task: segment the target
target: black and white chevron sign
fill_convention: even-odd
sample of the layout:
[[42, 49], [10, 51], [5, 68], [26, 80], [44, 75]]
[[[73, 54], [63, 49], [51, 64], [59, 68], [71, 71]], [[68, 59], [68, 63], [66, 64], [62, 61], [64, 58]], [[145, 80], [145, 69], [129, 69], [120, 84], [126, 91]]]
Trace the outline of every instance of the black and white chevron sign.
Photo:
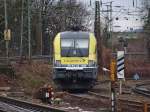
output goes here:
[[124, 75], [125, 64], [124, 63], [125, 58], [124, 51], [118, 51], [117, 54], [117, 77], [120, 79], [125, 78]]

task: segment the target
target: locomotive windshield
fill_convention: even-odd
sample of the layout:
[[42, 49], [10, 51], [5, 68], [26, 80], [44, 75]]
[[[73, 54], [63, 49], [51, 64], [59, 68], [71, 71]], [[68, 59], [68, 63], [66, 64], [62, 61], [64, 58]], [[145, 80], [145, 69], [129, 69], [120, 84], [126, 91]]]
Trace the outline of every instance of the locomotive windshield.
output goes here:
[[89, 53], [89, 49], [88, 51], [89, 45], [89, 38], [85, 38], [81, 39], [83, 38], [79, 39], [81, 38], [72, 39], [66, 38], [62, 38], [61, 41], [61, 56], [66, 57], [87, 57]]
[[73, 48], [74, 46], [74, 39], [62, 39], [61, 42], [61, 47], [64, 48]]
[[88, 39], [76, 39], [75, 42], [75, 48], [86, 48], [84, 49], [88, 48], [88, 43], [89, 45]]

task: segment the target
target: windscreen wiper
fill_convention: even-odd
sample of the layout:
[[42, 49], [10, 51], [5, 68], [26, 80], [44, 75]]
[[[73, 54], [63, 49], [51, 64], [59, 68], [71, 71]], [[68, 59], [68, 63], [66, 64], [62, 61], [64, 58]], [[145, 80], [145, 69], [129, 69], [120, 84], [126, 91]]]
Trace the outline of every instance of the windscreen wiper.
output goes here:
[[68, 57], [70, 53], [71, 49], [72, 47], [73, 49], [72, 45], [73, 47], [73, 42], [69, 47], [66, 57]]
[[76, 47], [78, 47], [81, 57], [83, 57], [84, 56], [81, 50], [81, 48], [79, 48], [79, 44], [77, 43], [76, 42]]

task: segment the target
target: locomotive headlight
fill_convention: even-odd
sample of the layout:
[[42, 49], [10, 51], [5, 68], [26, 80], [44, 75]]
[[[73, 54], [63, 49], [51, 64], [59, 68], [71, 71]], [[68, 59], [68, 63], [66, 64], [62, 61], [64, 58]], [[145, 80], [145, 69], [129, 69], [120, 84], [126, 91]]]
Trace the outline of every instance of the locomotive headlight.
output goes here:
[[87, 67], [87, 65], [81, 65], [81, 67]]
[[89, 60], [89, 66], [94, 66], [95, 64], [96, 63], [92, 60]]
[[55, 63], [56, 66], [61, 66], [60, 60], [56, 60]]

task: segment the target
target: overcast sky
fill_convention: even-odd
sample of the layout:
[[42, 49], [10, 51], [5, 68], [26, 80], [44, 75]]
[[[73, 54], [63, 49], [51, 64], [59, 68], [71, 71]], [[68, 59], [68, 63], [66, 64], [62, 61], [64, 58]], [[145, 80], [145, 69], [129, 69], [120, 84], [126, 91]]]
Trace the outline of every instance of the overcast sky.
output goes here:
[[[144, 22], [143, 17], [143, 15], [144, 17], [146, 12], [142, 10], [143, 4], [144, 4], [144, 0], [100, 0], [103, 2], [101, 3], [105, 3], [112, 1], [114, 2], [112, 2], [113, 14], [113, 24], [114, 28], [112, 28], [116, 31], [123, 31], [128, 30], [128, 31], [132, 29], [134, 30], [137, 29], [141, 29], [143, 25]], [[84, 2], [84, 3], [87, 8], [91, 7], [90, 2], [90, 0], [77, 0], [80, 1]], [[106, 10], [106, 4], [103, 4], [102, 5], [102, 9], [100, 10]], [[94, 6], [95, 0], [91, 0], [92, 6], [93, 8]], [[102, 17], [106, 16], [106, 13], [103, 12], [102, 15], [103, 15]], [[117, 6], [122, 6], [120, 7], [115, 7]], [[115, 19], [118, 18], [118, 20]], [[107, 4], [108, 6], [109, 3]]]

